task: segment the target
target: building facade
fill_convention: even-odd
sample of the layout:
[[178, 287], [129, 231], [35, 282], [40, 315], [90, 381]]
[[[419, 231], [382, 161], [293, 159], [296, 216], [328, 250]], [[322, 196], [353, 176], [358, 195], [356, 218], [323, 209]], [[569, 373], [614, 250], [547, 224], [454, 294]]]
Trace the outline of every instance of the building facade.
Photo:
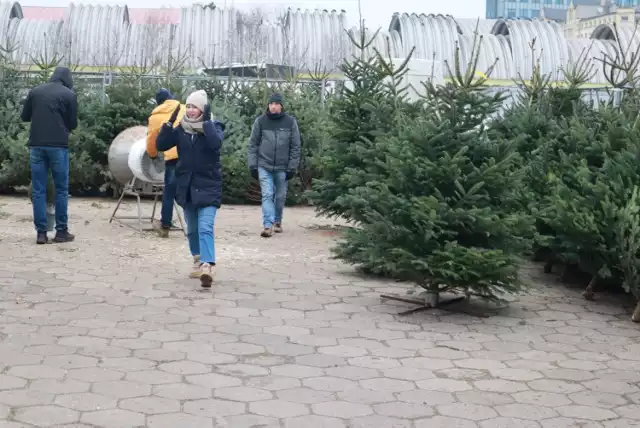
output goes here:
[[[511, 18], [538, 18], [543, 8], [566, 10], [572, 0], [486, 0], [486, 19]], [[638, 0], [627, 0], [630, 1], [640, 1]]]
[[[486, 0], [486, 19], [515, 18], [541, 18], [562, 23], [590, 18], [594, 16], [611, 14], [615, 10], [640, 8], [640, 0]], [[627, 12], [621, 14], [627, 16]]]
[[595, 30], [603, 24], [626, 26], [629, 28], [635, 28], [639, 21], [640, 12], [636, 5], [622, 6], [617, 5], [614, 7], [601, 8], [596, 14], [591, 11], [585, 11], [579, 6], [572, 6], [568, 9], [566, 22], [564, 26], [566, 37], [578, 39], [583, 38], [587, 39], [591, 37]]

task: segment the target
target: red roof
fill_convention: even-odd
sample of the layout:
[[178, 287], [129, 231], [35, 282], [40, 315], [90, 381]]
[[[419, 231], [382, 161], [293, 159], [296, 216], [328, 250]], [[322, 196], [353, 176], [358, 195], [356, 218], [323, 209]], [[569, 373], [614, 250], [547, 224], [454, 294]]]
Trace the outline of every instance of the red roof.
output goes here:
[[[181, 9], [173, 8], [129, 8], [129, 21], [133, 24], [179, 24], [181, 16]], [[49, 21], [56, 20], [63, 20], [66, 9], [65, 7], [49, 7], [23, 6], [22, 8], [24, 19], [33, 20], [45, 20]]]
[[63, 20], [66, 7], [44, 7], [26, 6], [22, 6], [23, 16], [24, 19], [33, 20], [44, 20], [48, 21], [59, 20]]
[[131, 24], [179, 24], [181, 17], [181, 9], [159, 8], [160, 9], [142, 8], [129, 8], [129, 19]]

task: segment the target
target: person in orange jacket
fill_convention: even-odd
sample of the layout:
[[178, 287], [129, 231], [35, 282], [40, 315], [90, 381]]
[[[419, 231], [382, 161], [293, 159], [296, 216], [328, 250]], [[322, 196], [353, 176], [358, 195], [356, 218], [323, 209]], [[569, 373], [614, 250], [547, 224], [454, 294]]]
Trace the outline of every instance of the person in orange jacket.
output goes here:
[[[175, 127], [179, 125], [185, 112], [185, 106], [181, 105], [179, 101], [175, 100], [173, 95], [168, 89], [162, 88], [156, 93], [155, 100], [156, 98], [157, 106], [152, 112], [148, 120], [148, 128], [146, 140], [146, 150], [148, 155], [152, 158], [158, 157], [158, 151], [156, 147], [156, 140], [163, 125], [171, 118], [173, 113], [177, 110], [179, 114], [174, 118]], [[175, 171], [178, 158], [178, 153], [176, 147], [164, 152], [165, 168], [163, 200], [161, 210], [161, 223], [160, 236], [167, 238], [172, 225], [174, 206], [174, 201], [176, 194], [176, 190]]]

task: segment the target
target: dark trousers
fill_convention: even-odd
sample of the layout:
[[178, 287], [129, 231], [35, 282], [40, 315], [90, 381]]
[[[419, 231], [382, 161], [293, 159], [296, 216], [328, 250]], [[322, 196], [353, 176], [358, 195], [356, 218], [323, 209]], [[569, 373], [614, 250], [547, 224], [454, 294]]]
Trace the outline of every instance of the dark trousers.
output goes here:
[[161, 210], [161, 226], [164, 228], [169, 228], [172, 226], [172, 222], [174, 209], [174, 202], [176, 195], [177, 184], [175, 178], [176, 161], [170, 161], [165, 164], [164, 186]]
[[54, 147], [30, 147], [30, 158], [32, 189], [32, 197], [34, 224], [38, 233], [47, 233], [47, 184], [49, 172], [51, 172], [55, 189], [55, 227], [57, 231], [67, 231], [68, 225], [68, 199], [69, 177], [69, 153], [68, 148]]

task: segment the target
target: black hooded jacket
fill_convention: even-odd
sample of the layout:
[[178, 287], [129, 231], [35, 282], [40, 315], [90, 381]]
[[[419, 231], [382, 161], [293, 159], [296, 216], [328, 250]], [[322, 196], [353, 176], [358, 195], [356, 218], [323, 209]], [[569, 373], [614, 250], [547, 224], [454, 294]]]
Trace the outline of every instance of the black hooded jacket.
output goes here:
[[68, 67], [57, 67], [48, 83], [37, 86], [30, 91], [25, 101], [21, 115], [21, 119], [26, 122], [31, 122], [29, 146], [38, 147], [68, 147], [69, 133], [77, 127], [77, 95], [72, 91], [73, 85], [72, 73]]

